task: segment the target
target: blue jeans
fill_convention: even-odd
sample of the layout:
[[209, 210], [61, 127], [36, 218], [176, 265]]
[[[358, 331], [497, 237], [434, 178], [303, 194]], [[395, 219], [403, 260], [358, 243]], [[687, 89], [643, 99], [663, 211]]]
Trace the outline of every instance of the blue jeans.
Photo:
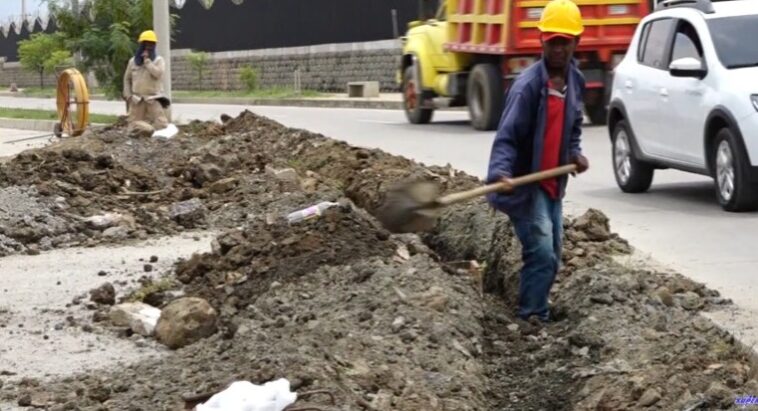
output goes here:
[[519, 300], [518, 316], [524, 319], [536, 314], [541, 320], [547, 320], [549, 316], [548, 297], [559, 268], [561, 254], [563, 230], [562, 217], [562, 200], [552, 200], [542, 189], [538, 189], [533, 206], [533, 214], [528, 218], [512, 219], [515, 231], [522, 245], [522, 255], [523, 265], [520, 275]]

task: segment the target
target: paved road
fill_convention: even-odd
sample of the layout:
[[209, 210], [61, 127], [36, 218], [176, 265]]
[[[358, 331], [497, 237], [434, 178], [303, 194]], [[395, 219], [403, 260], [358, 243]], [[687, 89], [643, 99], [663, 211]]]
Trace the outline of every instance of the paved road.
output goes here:
[[39, 136], [44, 133], [30, 131], [7, 129], [0, 128], [0, 158], [5, 157], [12, 156], [24, 150], [43, 146], [48, 141], [45, 139], [29, 139], [27, 138]]
[[[738, 317], [720, 319], [726, 321], [740, 323], [736, 330], [741, 332], [752, 325], [750, 319], [753, 313], [758, 313], [758, 290], [751, 279], [758, 270], [758, 255], [755, 251], [758, 228], [758, 213], [732, 214], [721, 211], [716, 202], [712, 182], [706, 178], [670, 170], [657, 172], [653, 186], [649, 193], [634, 195], [622, 194], [616, 187], [611, 169], [610, 146], [605, 128], [587, 127], [585, 131], [584, 149], [592, 164], [590, 171], [571, 183], [567, 200], [567, 210], [579, 213], [589, 207], [601, 209], [611, 218], [613, 228], [640, 250], [659, 262], [720, 291], [747, 311]], [[253, 107], [252, 111], [272, 118], [289, 126], [307, 129], [357, 145], [379, 148], [429, 164], [450, 165], [480, 177], [485, 173], [493, 134], [473, 131], [467, 123], [465, 112], [437, 112], [433, 125], [409, 126], [401, 112], [385, 110], [335, 109], [273, 107]], [[217, 118], [222, 113], [235, 114], [246, 108], [241, 106], [175, 105], [174, 116], [180, 120], [195, 118], [206, 120]], [[0, 105], [34, 108], [52, 108], [52, 100], [0, 98]], [[93, 102], [93, 112], [121, 114], [123, 107], [122, 103]]]

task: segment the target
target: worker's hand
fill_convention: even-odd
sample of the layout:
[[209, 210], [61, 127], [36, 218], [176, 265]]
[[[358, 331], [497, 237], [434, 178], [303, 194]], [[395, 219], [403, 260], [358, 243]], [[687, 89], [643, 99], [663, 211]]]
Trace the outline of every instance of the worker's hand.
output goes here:
[[573, 156], [571, 160], [571, 163], [576, 165], [577, 167], [577, 173], [583, 173], [588, 170], [589, 166], [589, 162], [587, 158], [581, 154], [576, 154], [578, 155]]
[[148, 50], [145, 50], [142, 52], [142, 56], [144, 60], [149, 61], [150, 59], [150, 54]]
[[514, 188], [514, 186], [513, 182], [511, 178], [506, 176], [503, 176], [499, 181], [503, 187], [504, 188], [500, 191], [505, 193], [509, 193], [513, 192]]

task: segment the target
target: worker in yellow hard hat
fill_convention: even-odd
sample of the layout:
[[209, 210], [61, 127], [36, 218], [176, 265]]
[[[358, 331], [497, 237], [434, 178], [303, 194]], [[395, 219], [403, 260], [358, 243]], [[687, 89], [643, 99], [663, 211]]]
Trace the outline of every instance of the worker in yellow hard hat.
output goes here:
[[512, 188], [512, 178], [575, 163], [578, 174], [586, 171], [590, 165], [581, 150], [581, 127], [583, 120], [581, 102], [585, 87], [584, 78], [574, 62], [573, 55], [583, 31], [581, 12], [572, 0], [551, 0], [544, 9], [539, 24], [543, 54], [540, 60], [522, 72], [514, 81], [507, 94], [504, 111], [492, 148], [487, 180], [491, 182], [502, 181], [508, 188], [506, 192], [492, 194], [488, 198], [491, 205], [509, 216], [522, 247], [523, 266], [520, 275], [518, 316], [525, 321], [543, 323], [552, 319], [548, 299], [550, 291], [560, 266], [563, 233], [562, 202], [567, 184], [568, 177], [552, 178], [539, 183]]
[[124, 77], [123, 98], [127, 103], [129, 110], [128, 120], [131, 129], [135, 129], [149, 133], [157, 129], [164, 129], [168, 124], [168, 120], [164, 110], [170, 103], [164, 94], [163, 85], [163, 77], [165, 70], [165, 60], [155, 52], [158, 39], [154, 31], [150, 30], [141, 33], [138, 40], [139, 46], [133, 58], [129, 60]]

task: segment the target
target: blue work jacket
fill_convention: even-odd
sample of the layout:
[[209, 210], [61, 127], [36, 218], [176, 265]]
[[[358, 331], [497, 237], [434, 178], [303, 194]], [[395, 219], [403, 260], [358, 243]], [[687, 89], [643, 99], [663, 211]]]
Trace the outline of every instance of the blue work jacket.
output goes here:
[[[492, 148], [487, 178], [488, 183], [497, 182], [502, 176], [515, 177], [540, 171], [547, 115], [548, 75], [544, 62], [540, 60], [521, 73], [514, 81], [507, 94], [504, 109]], [[581, 103], [585, 85], [584, 77], [572, 60], [568, 71], [563, 134], [559, 159], [561, 165], [568, 164], [572, 157], [581, 153], [581, 126], [583, 122], [583, 115]], [[530, 218], [534, 197], [540, 188], [538, 183], [516, 188], [512, 193], [496, 193], [488, 195], [488, 200], [492, 206], [514, 218]], [[559, 197], [564, 198], [568, 177], [559, 177]]]

